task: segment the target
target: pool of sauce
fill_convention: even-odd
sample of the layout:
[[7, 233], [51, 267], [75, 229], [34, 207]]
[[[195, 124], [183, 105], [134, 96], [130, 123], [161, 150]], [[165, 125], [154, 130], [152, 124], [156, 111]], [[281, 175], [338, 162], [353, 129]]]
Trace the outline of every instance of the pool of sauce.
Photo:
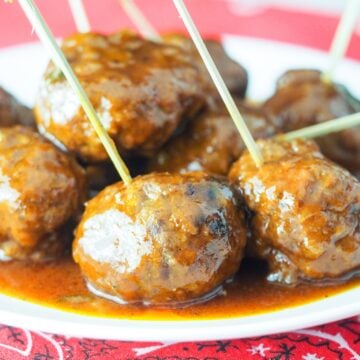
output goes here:
[[69, 256], [56, 261], [39, 264], [33, 264], [17, 262], [0, 263], [0, 288], [1, 293], [34, 303], [57, 309], [87, 315], [125, 319], [158, 320], [198, 320], [237, 317], [265, 313], [305, 304], [314, 301], [324, 299], [332, 295], [360, 286], [360, 278], [349, 280], [340, 284], [324, 285], [301, 284], [295, 287], [290, 287], [267, 283], [266, 278], [266, 267], [261, 263], [247, 260], [243, 263], [239, 272], [233, 282], [225, 286], [225, 294], [200, 305], [194, 305], [179, 309], [156, 308], [137, 305], [121, 305], [92, 295], [88, 290], [78, 267]]

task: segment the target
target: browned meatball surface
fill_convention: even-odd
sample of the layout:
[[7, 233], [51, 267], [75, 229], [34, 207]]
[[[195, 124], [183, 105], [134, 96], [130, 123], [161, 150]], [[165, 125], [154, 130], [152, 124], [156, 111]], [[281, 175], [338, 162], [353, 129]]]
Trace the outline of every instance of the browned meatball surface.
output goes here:
[[[243, 67], [228, 56], [220, 42], [207, 39], [205, 42], [209, 52], [218, 68], [230, 92], [240, 97], [244, 97], [246, 92], [248, 81], [248, 76], [246, 71]], [[211, 94], [217, 97], [217, 92], [206, 68], [191, 38], [180, 34], [165, 34], [162, 38], [164, 42], [176, 45], [188, 51], [196, 62], [201, 72], [205, 86]]]
[[[320, 71], [311, 70], [293, 70], [285, 73], [278, 81], [278, 85], [276, 93], [268, 100], [264, 103], [264, 109], [274, 122], [286, 132], [294, 130], [350, 114], [356, 112], [356, 110], [343, 91], [334, 83], [327, 83], [322, 80]], [[360, 126], [352, 129], [329, 135], [316, 139], [323, 153], [329, 158], [343, 166], [356, 175], [360, 175]]]
[[[197, 119], [192, 121], [185, 132], [177, 137], [169, 141], [161, 151], [149, 162], [149, 171], [165, 171], [181, 173], [203, 170], [214, 174], [227, 175], [232, 163], [238, 159], [245, 147], [237, 130], [225, 108], [221, 108], [217, 111], [207, 111]], [[256, 139], [269, 137], [276, 133], [276, 129], [260, 108], [238, 103], [238, 106], [251, 132]]]
[[65, 226], [78, 215], [85, 195], [84, 172], [76, 162], [53, 145], [29, 128], [16, 126], [9, 128], [0, 128], [0, 256], [1, 260], [12, 259], [26, 259], [37, 260], [50, 258], [58, 255], [65, 248]]
[[253, 240], [250, 248], [256, 256], [267, 259], [270, 267], [269, 280], [287, 283], [296, 283], [299, 279], [314, 280], [335, 278], [351, 274], [354, 270], [360, 270], [360, 183], [347, 171], [328, 160], [322, 155], [314, 142], [297, 140], [290, 143], [279, 143], [269, 140], [263, 140], [258, 142], [266, 163], [257, 169], [247, 151], [233, 166], [230, 172], [230, 180], [242, 190], [247, 204], [254, 214], [252, 221]]
[[22, 105], [9, 93], [0, 87], [0, 126], [24, 125], [26, 126], [35, 127], [35, 122], [32, 110]]
[[[120, 32], [107, 36], [92, 33], [78, 34], [65, 39], [62, 46], [63, 51], [97, 111], [104, 126], [122, 153], [132, 152], [146, 154], [150, 154], [166, 142], [180, 124], [188, 118], [193, 116], [204, 104], [204, 95], [202, 95], [201, 79], [191, 57], [187, 52], [176, 46], [156, 43], [143, 39], [132, 33]], [[76, 153], [87, 162], [100, 162], [107, 159], [107, 154], [86, 117], [75, 95], [62, 75], [54, 65], [50, 64], [43, 78], [35, 109], [37, 122], [41, 131], [51, 133], [70, 150]]]
[[246, 231], [242, 201], [238, 194], [223, 180], [199, 172], [181, 176], [167, 173], [151, 174], [135, 178], [127, 187], [120, 183], [109, 186], [88, 203], [83, 218], [76, 231], [76, 237], [73, 246], [73, 257], [79, 265], [92, 290], [105, 296], [114, 296], [118, 301], [137, 302], [148, 304], [176, 304], [204, 300], [216, 292], [220, 285], [237, 271], [242, 257], [246, 239]]

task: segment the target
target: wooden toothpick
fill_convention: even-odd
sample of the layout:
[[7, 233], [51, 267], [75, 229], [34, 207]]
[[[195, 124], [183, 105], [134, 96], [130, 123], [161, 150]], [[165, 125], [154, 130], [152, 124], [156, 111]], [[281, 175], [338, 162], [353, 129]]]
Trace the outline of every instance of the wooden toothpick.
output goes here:
[[349, 44], [355, 25], [360, 13], [360, 0], [348, 0], [337, 28], [330, 48], [330, 63], [329, 67], [322, 75], [323, 81], [331, 82], [336, 68], [344, 56]]
[[204, 63], [226, 107], [253, 159], [257, 166], [261, 166], [263, 162], [262, 155], [245, 122], [238, 109], [218, 70], [201, 37], [184, 3], [182, 0], [173, 0], [176, 7], [201, 56]]
[[128, 16], [132, 21], [137, 28], [141, 35], [145, 38], [153, 41], [160, 42], [161, 38], [159, 34], [156, 30], [144, 15], [140, 9], [133, 0], [118, 0]]
[[109, 156], [120, 176], [126, 185], [131, 182], [131, 177], [128, 169], [117, 150], [113, 141], [104, 128], [97, 114], [85, 92], [67, 60], [57, 44], [50, 30], [41, 15], [38, 9], [32, 0], [18, 0], [23, 10], [36, 32], [38, 36], [51, 55], [52, 59], [56, 65], [63, 73], [73, 90], [76, 94], [89, 120], [94, 128]]
[[290, 141], [297, 138], [314, 138], [323, 136], [332, 133], [337, 132], [351, 128], [360, 125], [360, 113], [356, 113], [350, 115], [331, 120], [314, 125], [301, 129], [290, 132], [283, 135], [277, 136], [281, 140]]
[[68, 0], [69, 6], [71, 10], [73, 18], [77, 28], [78, 32], [83, 33], [89, 32], [91, 29], [89, 20], [87, 16], [84, 4], [82, 0]]

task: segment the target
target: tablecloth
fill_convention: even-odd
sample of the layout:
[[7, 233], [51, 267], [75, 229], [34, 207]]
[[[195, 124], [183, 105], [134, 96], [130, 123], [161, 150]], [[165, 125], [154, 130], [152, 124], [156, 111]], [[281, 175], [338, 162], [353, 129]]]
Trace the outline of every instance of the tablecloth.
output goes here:
[[256, 360], [264, 359], [273, 360], [360, 360], [360, 319], [352, 318], [310, 329], [296, 331], [289, 333], [240, 340], [239, 339], [203, 342], [179, 343], [174, 344], [113, 341], [70, 338], [58, 335], [52, 335], [4, 326], [0, 326], [0, 359], [18, 360], [22, 359], [45, 360], [63, 359], [68, 360], [87, 360], [91, 359], [112, 360], [116, 359], [127, 360]]
[[[154, 343], [111, 341], [91, 339], [70, 338], [60, 335], [48, 334], [0, 325], [0, 359], [32, 359], [37, 360], [68, 359], [85, 360], [89, 359], [166, 360], [268, 359], [277, 360], [323, 360], [327, 359], [360, 360], [360, 317], [355, 317], [309, 329], [254, 338], [204, 342], [178, 343]], [[338, 21], [341, 1], [310, 1], [210, 0], [193, 0], [187, 2], [190, 10], [202, 33], [206, 35], [218, 35], [222, 33], [238, 34], [299, 44], [326, 50], [328, 49]], [[30, 26], [16, 3], [10, 5], [0, 2], [0, 47], [15, 45], [22, 42], [37, 41]], [[106, 32], [125, 27], [131, 28], [132, 24], [122, 11], [117, 0], [84, 0], [93, 30]], [[170, 0], [137, 0], [139, 4], [154, 25], [160, 30], [176, 30], [184, 28]], [[37, 2], [46, 19], [57, 36], [66, 36], [76, 30], [66, 1], [38, 0]], [[348, 57], [360, 60], [360, 25], [356, 30], [347, 53]]]

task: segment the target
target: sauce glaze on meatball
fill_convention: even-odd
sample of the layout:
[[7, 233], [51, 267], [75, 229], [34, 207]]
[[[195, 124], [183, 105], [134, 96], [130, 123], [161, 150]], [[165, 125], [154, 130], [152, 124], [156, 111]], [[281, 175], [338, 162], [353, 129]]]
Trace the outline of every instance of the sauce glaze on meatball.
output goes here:
[[[245, 95], [248, 83], [248, 76], [246, 71], [243, 67], [228, 56], [220, 42], [214, 40], [206, 39], [205, 43], [209, 52], [212, 57], [230, 92], [239, 97], [244, 97]], [[204, 84], [208, 94], [213, 94], [217, 99], [218, 93], [202, 60], [191, 38], [180, 34], [171, 34], [165, 34], [162, 38], [164, 42], [171, 44], [177, 45], [190, 53], [195, 61], [203, 77]]]
[[[166, 171], [174, 173], [184, 173], [194, 171], [206, 171], [213, 174], [227, 175], [232, 163], [239, 158], [245, 147], [237, 130], [232, 120], [224, 107], [220, 107], [217, 111], [208, 111], [190, 123], [184, 133], [169, 141], [159, 153], [150, 160], [149, 165], [149, 171]], [[238, 103], [238, 106], [251, 132], [256, 139], [270, 137], [276, 133], [276, 129], [260, 108]]]
[[16, 126], [9, 128], [0, 128], [0, 256], [2, 260], [17, 259], [41, 260], [51, 258], [61, 254], [66, 246], [66, 226], [79, 215], [86, 192], [84, 171], [73, 159], [59, 150], [53, 145], [29, 128]]
[[135, 178], [127, 187], [121, 182], [108, 187], [88, 203], [84, 216], [76, 231], [76, 237], [73, 246], [73, 257], [80, 267], [91, 289], [96, 289], [96, 294], [100, 293], [115, 297], [120, 301], [159, 305], [191, 303], [207, 299], [211, 293], [216, 293], [220, 285], [235, 274], [240, 264], [246, 239], [246, 230], [243, 204], [239, 194], [223, 180], [199, 172], [181, 176], [167, 173], [151, 174]]
[[253, 213], [252, 224], [253, 239], [250, 243], [250, 250], [254, 255], [268, 260], [270, 268], [269, 280], [295, 284], [299, 279], [312, 280], [330, 279], [344, 276], [360, 268], [360, 183], [348, 172], [325, 158], [320, 152], [315, 142], [298, 140], [288, 143], [280, 143], [273, 140], [260, 140], [258, 144], [263, 154], [265, 163], [258, 169], [247, 152], [234, 164], [229, 174], [230, 180], [242, 190], [248, 206]]
[[[349, 101], [349, 97], [336, 83], [329, 83], [322, 80], [320, 71], [311, 70], [292, 70], [285, 73], [278, 81], [276, 93], [268, 100], [264, 103], [264, 109], [275, 124], [285, 132], [294, 130], [357, 112], [354, 106], [354, 101]], [[321, 137], [316, 140], [325, 156], [346, 168], [354, 174], [360, 176], [360, 127], [350, 129]]]
[[[145, 40], [132, 33], [122, 32], [107, 36], [93, 33], [78, 34], [65, 39], [62, 49], [100, 117], [104, 126], [123, 154], [132, 153], [151, 154], [168, 140], [181, 123], [192, 117], [203, 105], [205, 100], [202, 92], [200, 75], [189, 54], [177, 46], [157, 43]], [[35, 108], [36, 119], [40, 130], [51, 134], [69, 149], [89, 163], [100, 162], [108, 159], [106, 152], [84, 113], [78, 100], [62, 74], [51, 62], [46, 72], [41, 85]]]
[[35, 127], [35, 122], [32, 110], [21, 104], [9, 93], [2, 88], [0, 88], [0, 126], [24, 125], [31, 127]]

